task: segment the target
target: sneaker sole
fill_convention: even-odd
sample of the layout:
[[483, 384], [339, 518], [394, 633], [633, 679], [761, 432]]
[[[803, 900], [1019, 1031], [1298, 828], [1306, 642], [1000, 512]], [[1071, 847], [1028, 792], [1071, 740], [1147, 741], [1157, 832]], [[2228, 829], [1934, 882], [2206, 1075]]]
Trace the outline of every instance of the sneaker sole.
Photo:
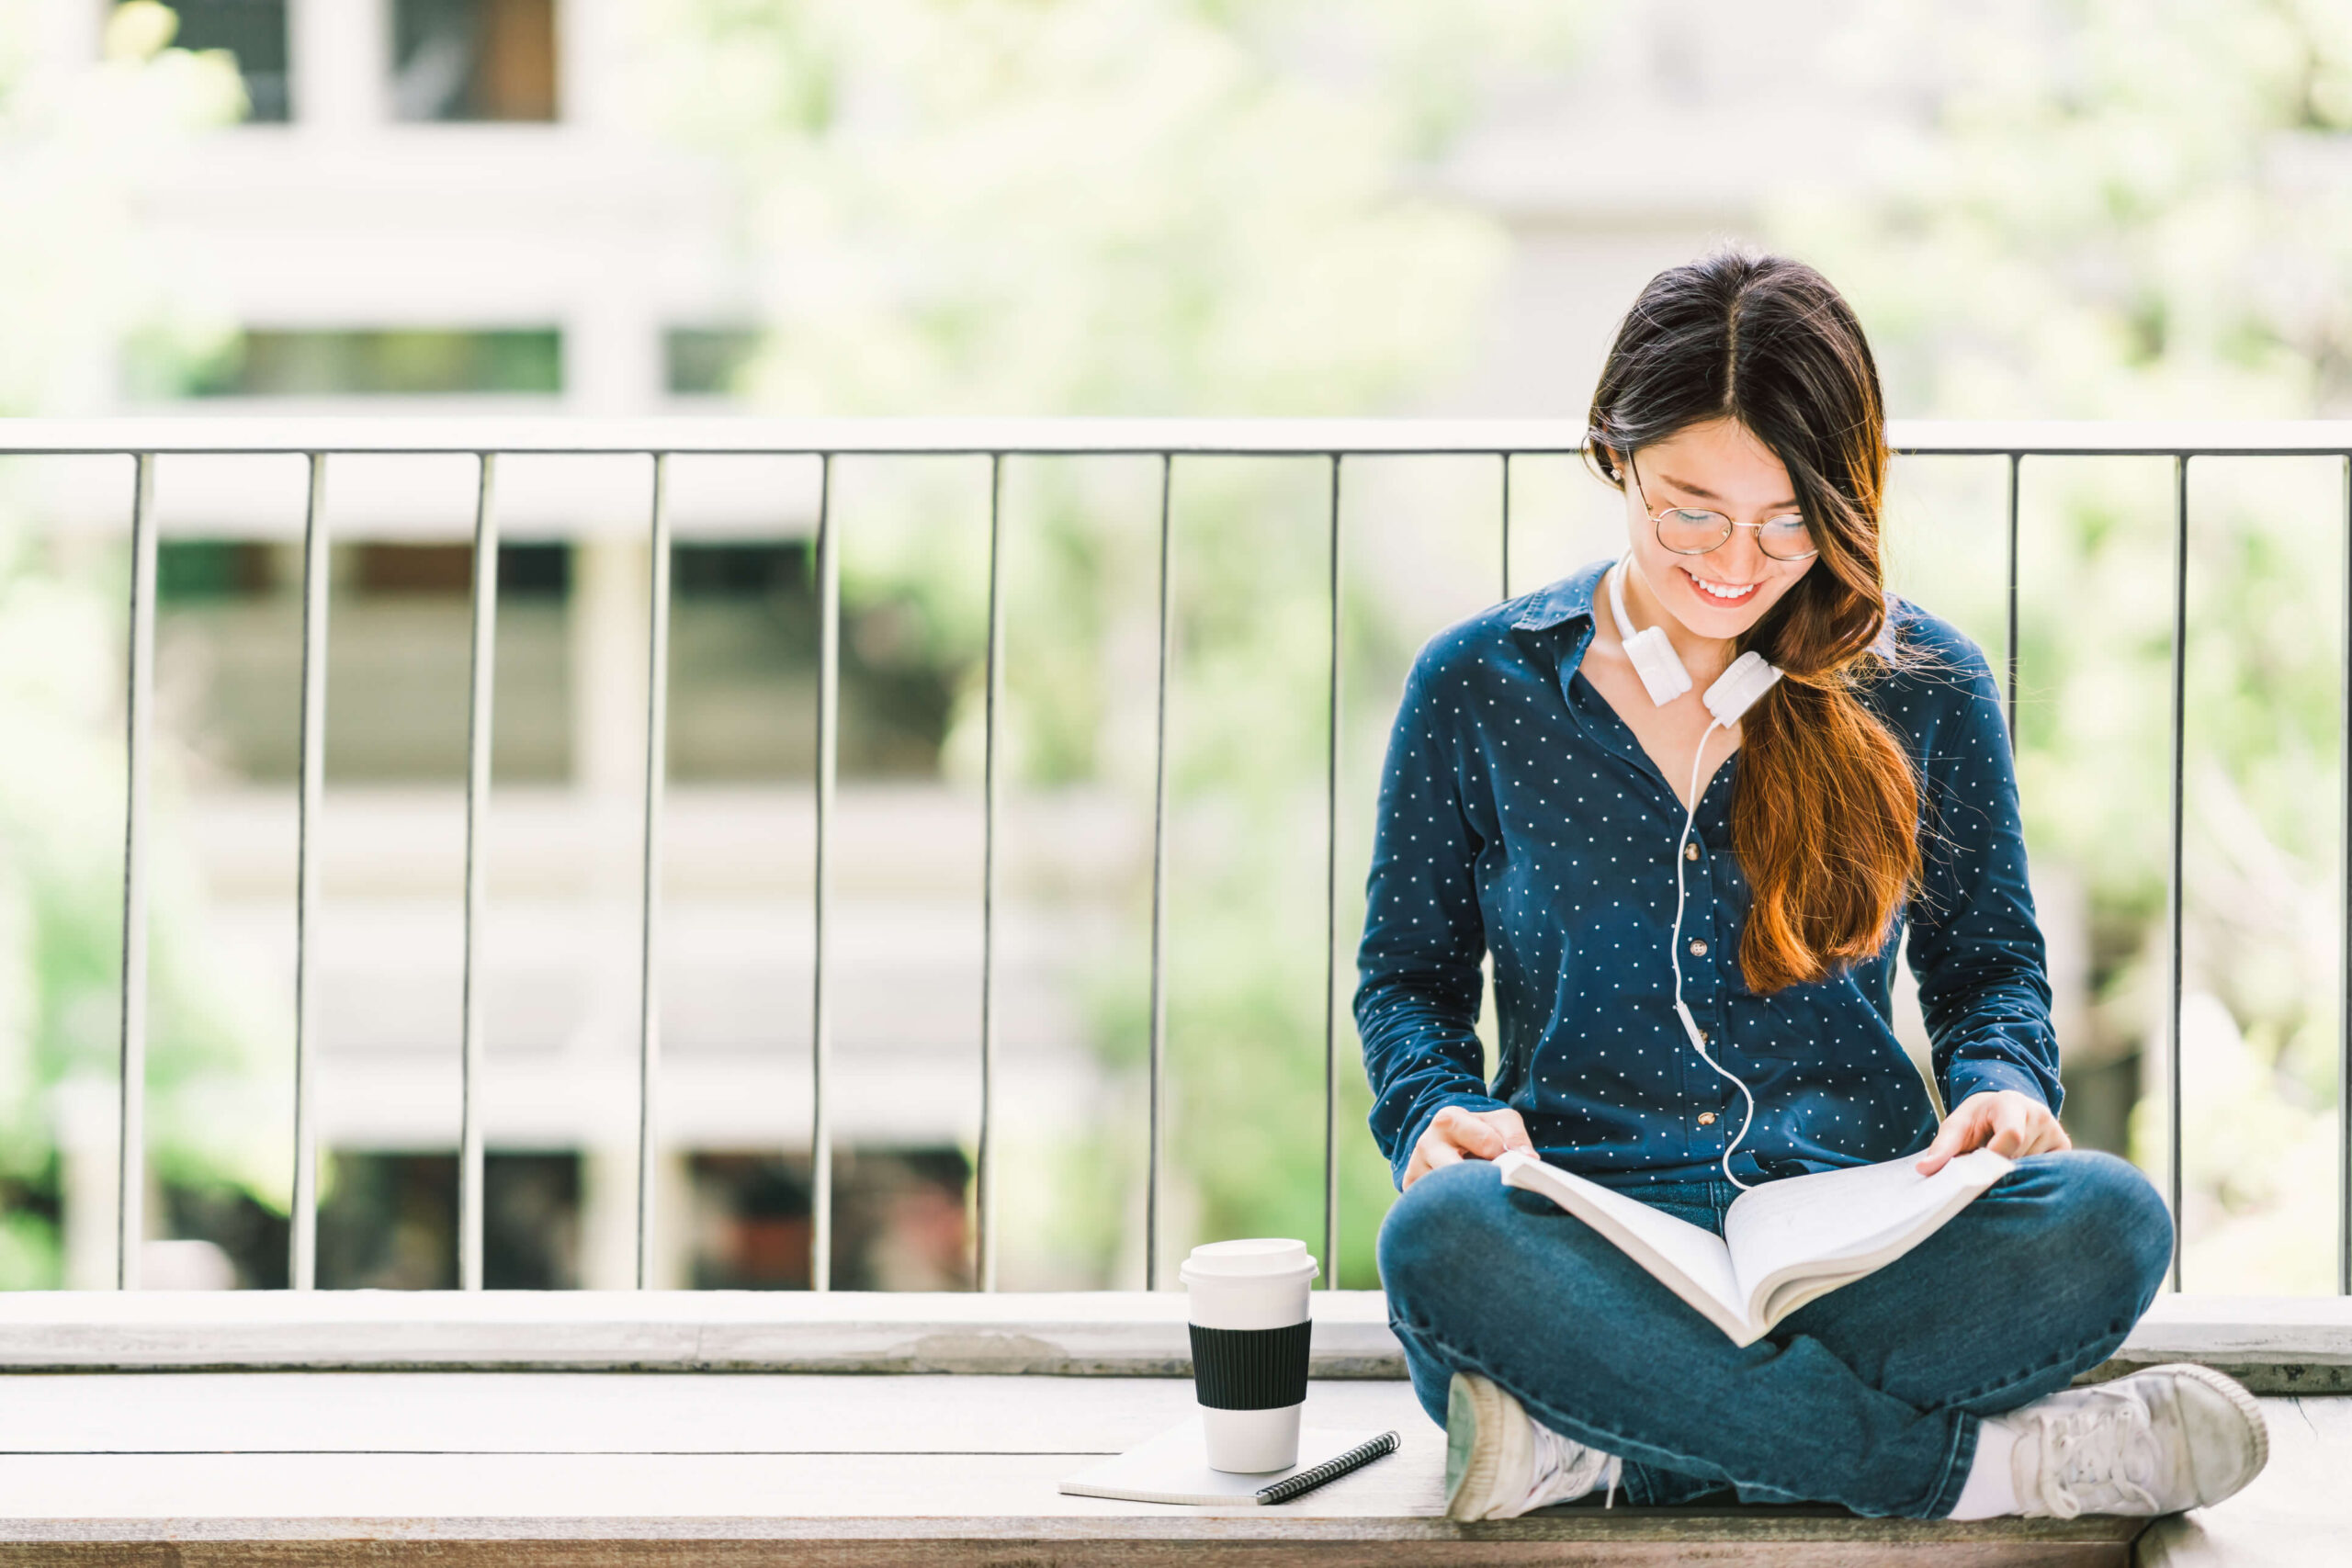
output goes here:
[[1445, 1502], [1446, 1517], [1458, 1522], [1484, 1518], [1495, 1504], [1494, 1492], [1498, 1473], [1502, 1413], [1500, 1391], [1489, 1381], [1456, 1372], [1449, 1382], [1447, 1414], [1448, 1472], [1453, 1478]]
[[2263, 1472], [2268, 1460], [2268, 1426], [2257, 1400], [2234, 1379], [2197, 1363], [2166, 1363], [2146, 1368], [2143, 1371], [2166, 1373], [2200, 1383], [2218, 1393], [2245, 1418], [2255, 1436], [2253, 1461], [2244, 1479], [2217, 1496], [2201, 1498], [2197, 1506], [2209, 1506], [2235, 1494]]

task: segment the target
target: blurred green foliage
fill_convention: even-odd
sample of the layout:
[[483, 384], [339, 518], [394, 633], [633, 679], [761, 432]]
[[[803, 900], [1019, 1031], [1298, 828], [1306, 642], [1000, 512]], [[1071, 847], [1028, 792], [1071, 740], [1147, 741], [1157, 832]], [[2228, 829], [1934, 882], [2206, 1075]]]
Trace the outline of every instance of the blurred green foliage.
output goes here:
[[[833, 413], [1343, 413], [1394, 406], [1464, 351], [1505, 254], [1498, 222], [1437, 193], [1426, 175], [1495, 89], [1558, 67], [1590, 14], [1581, 6], [1483, 0], [1442, 8], [1377, 0], [1339, 10], [1286, 0], [662, 0], [650, 34], [673, 121], [733, 161], [765, 282], [765, 344], [739, 384], [771, 409]], [[1168, 1039], [1172, 1193], [1168, 1262], [1195, 1239], [1250, 1233], [1322, 1238], [1326, 904], [1322, 824], [1330, 632], [1322, 466], [1195, 462], [1179, 468], [1173, 645]], [[1006, 547], [1012, 619], [1002, 744], [1020, 788], [1108, 780], [1147, 815], [1152, 796], [1148, 719], [1114, 682], [1122, 639], [1156, 635], [1158, 562], [1154, 487], [1020, 462], [1021, 504]], [[948, 765], [967, 781], [978, 776], [988, 541], [971, 472], [907, 474], [902, 464], [842, 502], [845, 596], [916, 595], [933, 655], [964, 671]], [[1097, 1038], [1133, 1091], [1048, 1149], [1018, 1152], [1054, 1173], [1020, 1223], [1110, 1271], [1139, 1218], [1149, 955], [1138, 942], [1091, 987]], [[1338, 941], [1345, 1283], [1372, 1284], [1371, 1243], [1390, 1180], [1368, 1137], [1351, 1023], [1352, 931]], [[1375, 579], [1351, 572], [1360, 615], [1378, 619]], [[1148, 874], [1133, 890], [1135, 931], [1149, 931]]]
[[[1863, 148], [1872, 199], [1793, 183], [1777, 207], [1774, 233], [1839, 283], [1871, 330], [1898, 412], [1961, 417], [2220, 420], [2352, 414], [2352, 10], [2325, 0], [2041, 0], [1983, 8], [1910, 4], [1871, 7], [1847, 53], [1861, 61], [1927, 61], [1935, 107], [1919, 134]], [[2185, 1224], [2192, 1289], [2332, 1290], [2341, 889], [2338, 818], [2347, 483], [2341, 461], [2210, 459], [2191, 463], [2188, 576]], [[2170, 459], [2028, 461], [2020, 557], [2020, 777], [2033, 854], [2077, 876], [2088, 894], [2094, 1009], [2086, 1034], [2064, 1042], [2071, 1064], [2143, 1063], [2132, 1150], [2153, 1172], [2164, 1169], [2169, 680], [2175, 494]], [[1998, 656], [2001, 476], [1951, 460], [1910, 462], [1897, 547], [1932, 605], [1968, 623]]]
[[[732, 340], [707, 375], [785, 412], [1337, 414], [1408, 405], [1471, 343], [1507, 257], [1507, 236], [1430, 176], [1480, 107], [1574, 59], [1600, 7], [1529, 0], [643, 0], [637, 51], [666, 124], [725, 159], [762, 283], [755, 350]], [[1819, 186], [1799, 166], [1767, 198], [1776, 242], [1824, 268], [1860, 309], [1901, 413], [2005, 418], [2270, 418], [2346, 413], [2352, 387], [2352, 13], [2336, 0], [2030, 0], [1973, 8], [1896, 0], [1863, 7], [1840, 56], [1917, 78], [1914, 133], [1866, 140]], [[1341, 885], [1337, 983], [1326, 990], [1324, 799], [1329, 667], [1328, 476], [1319, 464], [1183, 463], [1176, 484], [1168, 1037], [1173, 1168], [1167, 1258], [1211, 1235], [1321, 1233], [1323, 1027], [1336, 1005], [1342, 1057], [1340, 1280], [1364, 1286], [1389, 1175], [1369, 1142], [1347, 1003], [1360, 888]], [[2340, 875], [2336, 812], [2346, 508], [2339, 465], [2202, 460], [2191, 468], [2188, 1109], [2191, 1283], [2321, 1290], [2330, 1275]], [[2050, 460], [2025, 468], [2019, 767], [2037, 865], [2078, 879], [2087, 898], [2093, 1002], [2069, 1066], [2121, 1071], [2163, 1034], [2172, 478], [2164, 460]], [[120, 594], [69, 588], [0, 525], [0, 732], [21, 738], [0, 770], [0, 1285], [57, 1279], [51, 1089], [112, 1076], [121, 774], [114, 709]], [[157, 365], [220, 365], [221, 333], [167, 308], [126, 197], [188, 130], [243, 112], [228, 62], [169, 49], [170, 12], [144, 0], [115, 10], [103, 66], [62, 83], [27, 72], [29, 3], [0, 9], [0, 409], [70, 411], [89, 400], [68, 370], [128, 340]], [[1150, 463], [1047, 464], [1008, 463], [1005, 763], [1022, 790], [1105, 784], [1149, 813], [1159, 478]], [[956, 672], [947, 768], [968, 784], [980, 771], [988, 479], [972, 463], [841, 466], [846, 595], [889, 607], [894, 655]], [[1086, 1003], [1119, 1089], [1096, 1119], [1028, 1152], [1041, 1176], [1020, 1221], [1115, 1283], [1136, 1283], [1151, 888], [1137, 882], [1119, 956], [1093, 973]], [[282, 1030], [211, 992], [185, 919], [189, 883], [167, 865], [158, 893], [154, 1150], [158, 1168], [279, 1192], [284, 1171], [209, 1140], [195, 1087], [217, 1073], [277, 1072]], [[2000, 650], [1999, 464], [1906, 461], [1894, 525], [1901, 582]], [[1431, 622], [1347, 554], [1341, 812], [1363, 815], [1397, 671]], [[2160, 1168], [2163, 1118], [2143, 1105], [2134, 1152]]]
[[[126, 558], [119, 550], [82, 574], [64, 573], [26, 530], [20, 488], [0, 481], [0, 1289], [61, 1283], [59, 1122], [110, 1115], [119, 1050], [123, 813], [120, 669]], [[167, 49], [173, 17], [162, 6], [131, 4], [114, 13], [98, 66], [61, 79], [33, 71], [28, 6], [0, 6], [0, 413], [73, 408], [72, 367], [164, 312], [161, 280], [139, 254], [130, 197], [134, 179], [194, 130], [234, 118], [243, 107], [235, 73], [224, 59]], [[203, 1111], [206, 1084], [260, 1068], [272, 1032], [241, 1016], [208, 969], [190, 912], [195, 892], [187, 866], [169, 849], [173, 791], [166, 763], [156, 807], [160, 842], [153, 917], [150, 1156], [161, 1179], [228, 1179], [266, 1194], [286, 1184], [255, 1150], [225, 1141]]]

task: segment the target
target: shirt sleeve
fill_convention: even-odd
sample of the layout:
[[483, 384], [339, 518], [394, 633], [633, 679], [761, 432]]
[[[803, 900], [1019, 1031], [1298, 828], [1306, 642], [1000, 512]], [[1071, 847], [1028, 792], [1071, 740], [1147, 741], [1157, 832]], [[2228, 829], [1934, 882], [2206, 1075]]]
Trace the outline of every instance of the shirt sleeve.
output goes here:
[[1957, 711], [1935, 725], [1922, 770], [1922, 884], [1911, 900], [1909, 953], [1932, 1046], [1932, 1063], [1949, 1110], [1980, 1090], [2014, 1089], [2034, 1096], [2056, 1111], [2063, 1099], [2043, 942], [2031, 897], [2013, 761], [1999, 689], [1981, 649], [1962, 637], [1943, 675], [1957, 700]]
[[1476, 862], [1483, 843], [1463, 806], [1461, 769], [1447, 744], [1442, 705], [1430, 694], [1426, 651], [1408, 679], [1388, 746], [1379, 793], [1353, 1010], [1374, 1100], [1369, 1123], [1400, 1188], [1414, 1145], [1438, 1111], [1450, 1104], [1488, 1111], [1504, 1107], [1481, 1078], [1483, 1049], [1475, 1029], [1480, 1006], [1485, 931], [1476, 889]]

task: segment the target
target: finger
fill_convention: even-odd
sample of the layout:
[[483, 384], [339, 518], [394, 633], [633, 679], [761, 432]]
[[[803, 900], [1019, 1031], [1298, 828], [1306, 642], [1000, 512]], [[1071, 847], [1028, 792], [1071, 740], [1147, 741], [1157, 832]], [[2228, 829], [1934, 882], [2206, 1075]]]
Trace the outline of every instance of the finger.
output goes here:
[[1945, 1164], [1956, 1151], [1959, 1123], [1956, 1117], [1948, 1117], [1939, 1128], [1936, 1136], [1917, 1164], [1916, 1168], [1923, 1174], [1932, 1174]]
[[2004, 1103], [1996, 1110], [1992, 1132], [1985, 1145], [1995, 1152], [2011, 1158], [2020, 1157], [2027, 1150], [2029, 1139], [2028, 1115], [2012, 1104]]
[[1430, 1140], [1421, 1146], [1426, 1151], [1430, 1168], [1434, 1168], [1460, 1162], [1464, 1156], [1460, 1151], [1452, 1145], [1442, 1140]]
[[1492, 1113], [1490, 1121], [1502, 1136], [1506, 1149], [1516, 1149], [1533, 1153], [1532, 1139], [1520, 1114], [1514, 1111], [1504, 1110]]
[[1492, 1158], [1501, 1154], [1507, 1146], [1503, 1134], [1485, 1117], [1463, 1112], [1453, 1120], [1448, 1129], [1450, 1139], [1463, 1153], [1481, 1158]]
[[1983, 1111], [1965, 1100], [1961, 1108], [1946, 1118], [1935, 1139], [1916, 1167], [1922, 1174], [1933, 1175], [1957, 1155], [1973, 1147], [1981, 1135], [1980, 1125]]
[[2066, 1150], [2072, 1147], [2071, 1140], [2055, 1116], [2045, 1110], [2030, 1113], [2024, 1152], [2029, 1155]]

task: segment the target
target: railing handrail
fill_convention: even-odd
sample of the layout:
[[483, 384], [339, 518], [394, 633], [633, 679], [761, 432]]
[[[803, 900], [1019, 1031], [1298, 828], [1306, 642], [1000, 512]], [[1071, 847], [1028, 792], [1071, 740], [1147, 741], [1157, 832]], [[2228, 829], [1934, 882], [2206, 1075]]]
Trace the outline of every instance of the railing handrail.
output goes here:
[[[240, 414], [0, 420], [0, 456], [335, 454], [590, 455], [668, 453], [748, 456], [1393, 456], [1573, 454], [1586, 434], [1581, 420], [1494, 418], [1040, 418], [799, 419], [749, 416], [642, 418], [260, 415]], [[2352, 453], [2352, 420], [2203, 421], [1998, 421], [1894, 420], [1889, 443], [1897, 452], [1926, 456], [2342, 456]]]
[[[1165, 769], [1171, 566], [1168, 488], [1176, 457], [1322, 457], [1329, 465], [1329, 686], [1327, 716], [1327, 985], [1325, 997], [1325, 1258], [1327, 1288], [1336, 1288], [1338, 1267], [1338, 819], [1343, 527], [1339, 508], [1343, 459], [1383, 456], [1455, 456], [1498, 458], [1500, 584], [1509, 598], [1511, 561], [1510, 464], [1514, 457], [1573, 455], [1582, 448], [1580, 421], [1506, 419], [598, 419], [278, 416], [246, 412], [184, 416], [0, 422], [0, 455], [115, 455], [133, 458], [119, 1208], [119, 1284], [137, 1285], [143, 1176], [146, 778], [157, 530], [153, 487], [158, 455], [288, 455], [311, 457], [311, 502], [306, 524], [305, 713], [323, 708], [325, 596], [315, 590], [329, 534], [324, 488], [325, 457], [370, 455], [471, 455], [480, 462], [477, 551], [490, 552], [496, 460], [508, 455], [643, 455], [651, 458], [648, 542], [657, 559], [649, 651], [638, 1248], [640, 1288], [646, 1280], [658, 1050], [654, 995], [658, 839], [655, 831], [665, 770], [661, 692], [667, 644], [666, 575], [658, 566], [672, 547], [664, 482], [673, 456], [807, 456], [830, 478], [831, 458], [850, 456], [983, 456], [990, 462], [978, 1283], [994, 1288], [994, 1145], [989, 1099], [994, 1057], [993, 898], [1003, 598], [1000, 592], [1003, 459], [1009, 457], [1138, 456], [1161, 461], [1159, 739], [1157, 766]], [[2177, 1217], [2183, 1211], [2182, 1024], [2188, 466], [2192, 457], [2335, 457], [2345, 469], [2345, 530], [2352, 542], [2352, 421], [2198, 422], [1894, 421], [1888, 434], [1898, 453], [2007, 459], [2005, 706], [2013, 745], [2017, 721], [2020, 466], [2025, 457], [2109, 456], [2166, 457], [2173, 464], [2167, 933], [2167, 1190]], [[317, 896], [309, 861], [317, 762], [307, 744], [298, 869], [298, 1161], [315, 1161], [315, 1139], [307, 1114], [311, 1052], [308, 937]], [[1166, 836], [1164, 781], [1155, 804], [1151, 1136], [1147, 1202], [1150, 1280], [1157, 1284]], [[493, 642], [484, 632], [495, 592], [490, 572], [477, 572], [468, 791], [469, 823], [479, 821], [490, 791], [486, 728]], [[812, 1014], [812, 1151], [823, 1158], [828, 1014], [822, 987], [828, 878], [815, 886], [818, 982]], [[469, 1016], [460, 1189], [468, 1216], [478, 1211], [483, 1158], [473, 1106], [479, 1033]], [[2336, 1171], [2338, 1291], [2352, 1295], [2352, 1134], [2340, 1139]], [[297, 1182], [293, 1279], [304, 1286], [309, 1236], [316, 1220], [314, 1172]], [[2342, 689], [2344, 785], [2337, 804], [2352, 865], [2352, 673]], [[829, 606], [837, 593], [837, 519], [820, 502], [818, 557], [827, 581], [820, 589]], [[837, 765], [830, 746], [820, 745], [818, 863], [823, 865], [831, 827], [829, 801]], [[2352, 1104], [2352, 1005], [2338, 1019], [2338, 1103]], [[481, 1287], [481, 1235], [476, 1224], [462, 1227], [460, 1278]], [[813, 1278], [824, 1289], [830, 1196], [822, 1177]], [[2352, 993], [2352, 875], [2346, 875], [2342, 943], [2343, 986]], [[838, 699], [829, 666], [820, 684], [819, 731], [829, 735]], [[2352, 552], [2346, 555], [2345, 668], [2352, 672]], [[468, 917], [471, 931], [483, 900], [469, 849]], [[2176, 1229], [2172, 1282], [2182, 1286], [2182, 1244]], [[837, 644], [839, 618], [828, 609], [823, 635]]]

